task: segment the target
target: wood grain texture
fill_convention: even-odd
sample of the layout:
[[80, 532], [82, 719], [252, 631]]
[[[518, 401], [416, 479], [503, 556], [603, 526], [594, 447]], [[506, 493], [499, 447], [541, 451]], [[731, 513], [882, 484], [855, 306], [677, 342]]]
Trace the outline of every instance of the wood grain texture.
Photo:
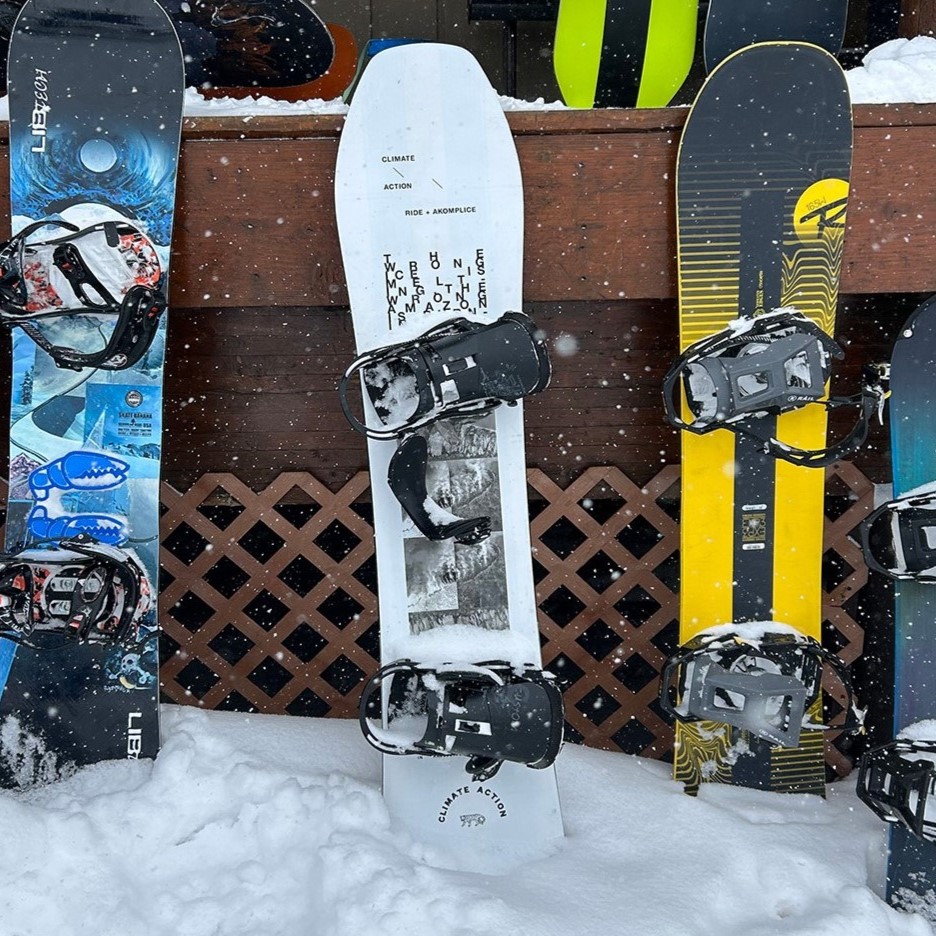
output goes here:
[[[173, 263], [166, 392], [164, 477], [181, 491], [207, 471], [233, 471], [251, 485], [264, 485], [284, 470], [310, 471], [330, 486], [342, 484], [367, 466], [365, 444], [346, 424], [336, 405], [336, 384], [355, 351], [333, 216], [332, 181], [341, 117], [277, 119], [280, 131], [233, 119], [187, 122]], [[590, 465], [616, 465], [639, 484], [679, 458], [679, 436], [663, 422], [661, 379], [677, 351], [672, 174], [682, 109], [654, 111], [602, 111], [511, 114], [526, 181], [527, 215], [526, 299], [528, 309], [546, 332], [553, 349], [554, 377], [551, 389], [527, 402], [527, 462], [564, 484]], [[922, 294], [936, 289], [936, 191], [930, 183], [936, 146], [936, 107], [859, 108], [854, 189], [838, 334], [848, 350], [845, 363], [835, 367], [834, 392], [853, 393], [863, 363], [887, 359], [898, 329]], [[889, 479], [886, 431], [878, 426], [855, 462], [876, 482]], [[832, 436], [846, 432], [851, 413], [835, 411], [831, 420]], [[0, 381], [9, 386], [8, 356], [0, 355]], [[0, 202], [6, 198], [7, 175], [0, 166]]]
[[[367, 466], [365, 441], [348, 426], [337, 405], [337, 380], [355, 353], [349, 315], [338, 309], [206, 309], [171, 312], [166, 382], [164, 478], [181, 491], [207, 471], [231, 471], [254, 488], [268, 484], [282, 471], [308, 471], [335, 490]], [[547, 336], [555, 374], [548, 390], [526, 400], [526, 462], [564, 485], [591, 465], [615, 465], [640, 485], [680, 458], [679, 435], [664, 422], [661, 387], [664, 374], [677, 351], [675, 301], [646, 301], [533, 303], [526, 307]], [[918, 296], [848, 297], [841, 302], [839, 338], [846, 350], [846, 360], [834, 370], [833, 390], [840, 395], [854, 392], [864, 363], [888, 359], [893, 340]], [[886, 427], [875, 425], [868, 443], [854, 461], [875, 482], [890, 478]], [[832, 437], [844, 435], [855, 413], [834, 410], [830, 430]]]
[[[333, 206], [334, 168], [342, 117], [189, 118], [185, 124], [173, 258], [172, 304], [175, 309], [298, 306], [342, 306], [348, 303]], [[542, 111], [509, 113], [520, 156], [526, 199], [525, 296], [530, 301], [613, 301], [676, 297], [674, 189], [675, 157], [685, 108], [656, 110]], [[855, 158], [842, 291], [854, 294], [936, 291], [936, 189], [930, 184], [936, 153], [936, 106], [902, 105], [856, 107]], [[7, 198], [7, 172], [0, 164], [0, 202]]]

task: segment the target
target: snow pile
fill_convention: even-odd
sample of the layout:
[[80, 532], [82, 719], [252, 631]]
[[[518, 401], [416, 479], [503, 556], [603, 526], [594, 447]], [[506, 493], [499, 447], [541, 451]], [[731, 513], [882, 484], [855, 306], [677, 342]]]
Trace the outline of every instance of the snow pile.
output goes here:
[[929, 924], [890, 909], [867, 887], [867, 877], [880, 874], [884, 827], [855, 797], [847, 783], [832, 787], [828, 800], [711, 787], [695, 798], [684, 795], [663, 764], [566, 745], [558, 762], [568, 837], [555, 854], [498, 878], [439, 868], [432, 853], [392, 825], [379, 794], [379, 756], [361, 740], [356, 722], [229, 714], [171, 707], [164, 709], [164, 748], [156, 762], [116, 762], [85, 769], [67, 780], [23, 793], [0, 792], [5, 886], [0, 897], [0, 928], [5, 936], [39, 936], [118, 932], [123, 936], [404, 936], [556, 936], [560, 934], [674, 936], [930, 936]]
[[[205, 98], [194, 86], [185, 90], [184, 113], [186, 117], [254, 116], [283, 114], [342, 115], [347, 114], [348, 106], [341, 98], [326, 101], [319, 99], [291, 102], [275, 100], [267, 96]], [[498, 97], [504, 111], [525, 111], [566, 110], [566, 105], [560, 101], [547, 102], [541, 97], [531, 101], [527, 101], [505, 96]]]
[[293, 102], [277, 100], [267, 96], [257, 96], [206, 98], [194, 87], [187, 87], [184, 95], [183, 110], [185, 117], [213, 117], [240, 116], [244, 117], [281, 114], [298, 115], [328, 115], [332, 114], [343, 115], [347, 113], [349, 107], [339, 98], [329, 100], [315, 99]]
[[936, 102], [936, 39], [928, 36], [919, 36], [912, 39], [894, 39], [873, 49], [864, 57], [862, 66], [849, 70], [846, 74], [853, 104], [894, 103], [898, 102], [931, 103]]

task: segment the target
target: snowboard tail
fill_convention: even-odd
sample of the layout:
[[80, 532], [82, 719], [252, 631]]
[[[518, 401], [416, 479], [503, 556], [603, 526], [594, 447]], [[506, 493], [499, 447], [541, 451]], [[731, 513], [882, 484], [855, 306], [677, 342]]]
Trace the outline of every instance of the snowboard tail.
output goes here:
[[331, 66], [335, 53], [334, 39], [328, 28], [305, 0], [165, 0], [164, 7], [175, 25], [185, 54], [187, 83], [196, 87], [249, 88], [277, 87], [301, 85], [321, 78]]
[[753, 4], [744, 0], [709, 0], [703, 40], [703, 54], [706, 70], [710, 71], [731, 54], [751, 44], [765, 42], [790, 41], [814, 44], [834, 55], [840, 52], [844, 36], [848, 10], [848, 0], [811, 0], [807, 4], [796, 0], [773, 0], [765, 4]]
[[563, 0], [559, 7], [554, 47], [554, 70], [565, 101], [571, 107], [662, 107], [668, 105], [688, 75], [694, 55], [699, 0], [639, 0], [635, 3], [621, 0]]

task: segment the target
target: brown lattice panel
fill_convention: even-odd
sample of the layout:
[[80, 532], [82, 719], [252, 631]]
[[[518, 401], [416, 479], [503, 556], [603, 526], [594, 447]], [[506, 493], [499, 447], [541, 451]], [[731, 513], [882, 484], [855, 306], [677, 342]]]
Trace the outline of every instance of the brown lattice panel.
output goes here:
[[[161, 624], [164, 632], [162, 678], [164, 694], [173, 701], [207, 707], [309, 715], [355, 716], [362, 681], [375, 670], [379, 654], [375, 561], [366, 472], [333, 492], [306, 472], [283, 473], [263, 491], [253, 491], [228, 473], [205, 475], [184, 495], [163, 484]], [[596, 746], [665, 759], [672, 751], [672, 730], [657, 705], [658, 673], [677, 640], [679, 543], [679, 467], [667, 466], [642, 488], [615, 467], [591, 467], [563, 489], [537, 468], [528, 471], [537, 598], [544, 660], [564, 683], [569, 737]], [[825, 641], [851, 663], [862, 653], [863, 630], [847, 608], [867, 581], [867, 571], [852, 532], [872, 506], [873, 484], [851, 464], [829, 468], [824, 567]], [[850, 760], [829, 742], [828, 761], [835, 770], [847, 773]], [[832, 715], [838, 702], [830, 692]]]
[[163, 484], [162, 563], [166, 579], [162, 586], [160, 616], [168, 650], [161, 668], [163, 691], [173, 701], [209, 707], [309, 715], [355, 716], [361, 682], [376, 668], [377, 649], [374, 551], [372, 526], [355, 507], [368, 487], [367, 474], [359, 474], [334, 494], [307, 473], [284, 473], [261, 492], [252, 491], [230, 474], [206, 474], [184, 495]]

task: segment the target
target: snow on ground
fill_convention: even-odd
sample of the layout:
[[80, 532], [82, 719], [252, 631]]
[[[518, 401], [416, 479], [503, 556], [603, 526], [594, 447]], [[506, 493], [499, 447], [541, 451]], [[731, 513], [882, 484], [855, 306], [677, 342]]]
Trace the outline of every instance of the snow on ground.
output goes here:
[[887, 907], [867, 884], [881, 875], [884, 826], [855, 798], [852, 783], [833, 784], [826, 800], [712, 786], [696, 798], [684, 795], [662, 763], [566, 745], [557, 762], [568, 836], [554, 854], [499, 877], [440, 869], [432, 853], [391, 823], [379, 794], [379, 756], [361, 739], [356, 722], [223, 713], [164, 706], [164, 748], [155, 762], [112, 762], [83, 769], [69, 779], [21, 793], [0, 792], [4, 887], [0, 896], [0, 932], [5, 936], [262, 936], [679, 936], [931, 936], [930, 924]]

